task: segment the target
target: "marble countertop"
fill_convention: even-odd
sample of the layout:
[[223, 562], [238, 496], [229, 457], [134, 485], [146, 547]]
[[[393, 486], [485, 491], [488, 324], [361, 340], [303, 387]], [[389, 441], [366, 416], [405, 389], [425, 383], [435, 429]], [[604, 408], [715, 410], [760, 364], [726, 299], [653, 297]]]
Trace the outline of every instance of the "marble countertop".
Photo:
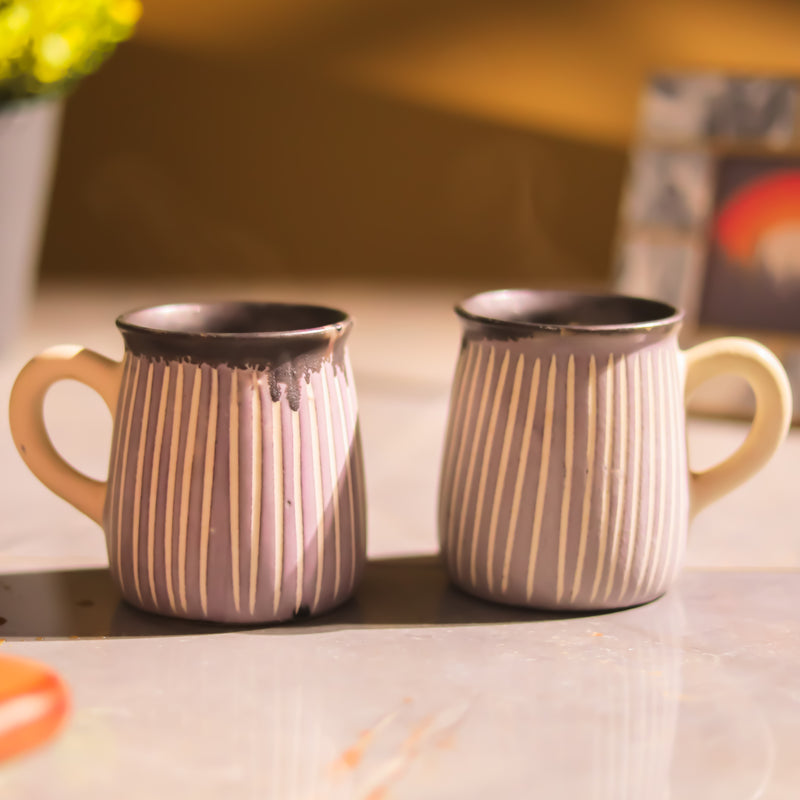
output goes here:
[[[96, 525], [42, 487], [16, 456], [7, 426], [0, 426], [0, 520], [0, 653], [32, 657], [56, 668], [70, 685], [74, 705], [69, 724], [51, 745], [0, 767], [0, 797], [16, 798], [240, 798], [391, 800], [488, 796], [620, 799], [796, 798], [800, 792], [800, 671], [800, 524], [795, 510], [800, 460], [800, 431], [796, 431], [761, 475], [697, 517], [690, 536], [686, 570], [674, 590], [645, 607], [598, 615], [546, 615], [489, 605], [450, 588], [436, 557], [435, 502], [447, 399], [460, 334], [450, 307], [473, 287], [232, 286], [195, 289], [53, 286], [43, 289], [24, 337], [0, 358], [0, 394], [6, 399], [15, 374], [27, 358], [51, 343], [81, 343], [118, 358], [123, 350], [112, 320], [120, 311], [152, 302], [218, 296], [313, 300], [345, 308], [357, 317], [351, 352], [360, 400], [368, 487], [370, 564], [357, 599], [329, 616], [285, 627], [231, 629], [148, 616], [123, 604], [107, 573], [104, 539]], [[101, 400], [84, 387], [63, 382], [52, 389], [46, 404], [48, 426], [59, 449], [82, 470], [102, 478], [110, 440], [110, 420]], [[690, 459], [696, 467], [708, 465], [732, 450], [747, 432], [741, 423], [694, 419], [689, 423]]]

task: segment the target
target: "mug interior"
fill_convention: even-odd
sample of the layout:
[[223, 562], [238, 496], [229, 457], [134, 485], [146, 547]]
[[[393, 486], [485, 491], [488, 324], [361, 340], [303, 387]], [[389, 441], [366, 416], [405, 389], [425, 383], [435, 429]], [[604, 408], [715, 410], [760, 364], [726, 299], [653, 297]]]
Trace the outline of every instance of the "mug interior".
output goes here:
[[321, 306], [294, 304], [243, 302], [171, 304], [136, 310], [122, 315], [116, 322], [121, 329], [152, 333], [195, 334], [209, 336], [265, 336], [322, 330], [334, 326], [340, 326], [348, 321], [348, 315], [341, 311]]
[[625, 330], [671, 324], [679, 321], [683, 315], [672, 306], [656, 300], [609, 294], [589, 294], [567, 291], [539, 291], [523, 290], [500, 290], [482, 293], [469, 298], [455, 309], [462, 318], [484, 323], [507, 324], [517, 327], [582, 330]]

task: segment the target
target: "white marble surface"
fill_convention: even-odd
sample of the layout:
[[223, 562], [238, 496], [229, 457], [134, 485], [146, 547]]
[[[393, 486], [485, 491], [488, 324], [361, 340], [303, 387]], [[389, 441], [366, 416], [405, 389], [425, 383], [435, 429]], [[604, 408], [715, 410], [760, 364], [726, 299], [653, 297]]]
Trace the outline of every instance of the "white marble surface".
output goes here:
[[[449, 588], [435, 558], [435, 495], [449, 384], [458, 344], [458, 327], [450, 309], [470, 288], [373, 288], [340, 286], [174, 289], [47, 288], [37, 305], [29, 331], [12, 352], [0, 356], [0, 393], [6, 399], [15, 373], [28, 357], [48, 344], [78, 342], [119, 357], [122, 343], [112, 324], [116, 313], [145, 303], [215, 296], [296, 299], [339, 305], [357, 316], [352, 355], [360, 399], [368, 484], [371, 564], [358, 599], [332, 616], [300, 626], [231, 631], [149, 617], [122, 605], [107, 575], [104, 541], [96, 526], [38, 484], [14, 452], [7, 426], [0, 427], [0, 505], [0, 617], [1, 652], [30, 656], [56, 666], [71, 685], [75, 706], [70, 723], [54, 745], [0, 769], [0, 796], [4, 798], [154, 798], [191, 797], [349, 798], [371, 800], [537, 795], [553, 798], [794, 798], [800, 795], [800, 672], [800, 526], [794, 500], [800, 487], [800, 432], [794, 432], [775, 460], [751, 482], [698, 517], [693, 526], [685, 575], [674, 591], [650, 606], [601, 616], [545, 617], [477, 602]], [[62, 383], [47, 398], [48, 422], [56, 443], [74, 463], [97, 477], [104, 473], [111, 424], [100, 400], [86, 388]], [[692, 462], [704, 466], [733, 449], [747, 430], [740, 423], [692, 420], [689, 434]]]

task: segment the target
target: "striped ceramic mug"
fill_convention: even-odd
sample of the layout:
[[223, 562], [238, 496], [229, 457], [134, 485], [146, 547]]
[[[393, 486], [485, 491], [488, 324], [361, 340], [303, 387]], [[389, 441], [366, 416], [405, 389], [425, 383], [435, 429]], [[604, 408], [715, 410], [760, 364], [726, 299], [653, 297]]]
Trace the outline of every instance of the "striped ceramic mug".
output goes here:
[[[353, 324], [344, 312], [317, 306], [258, 303], [213, 303], [158, 306], [125, 314], [116, 321], [126, 345], [122, 364], [80, 347], [58, 346], [36, 357], [23, 368], [11, 393], [10, 408], [11, 433], [24, 460], [41, 481], [104, 527], [112, 573], [127, 601], [146, 610], [166, 615], [226, 622], [272, 622], [325, 611], [345, 601], [354, 591], [365, 561], [365, 494], [356, 400], [345, 342]], [[76, 471], [56, 453], [44, 428], [43, 399], [50, 384], [66, 378], [80, 380], [101, 393], [114, 418], [108, 483], [94, 481]]]
[[[749, 477], [766, 463], [786, 435], [792, 410], [788, 379], [776, 356], [759, 344], [742, 338], [717, 339], [682, 353], [677, 344], [682, 313], [661, 302], [619, 296], [503, 289], [473, 296], [456, 308], [463, 326], [463, 339], [454, 382], [440, 484], [439, 513], [440, 544], [451, 578], [463, 589], [491, 600], [550, 609], [599, 609], [630, 606], [656, 598], [668, 588], [682, 564], [689, 517]], [[755, 391], [757, 406], [751, 432], [738, 452], [706, 472], [691, 472], [687, 465], [684, 397], [703, 381], [724, 372], [743, 376]]]

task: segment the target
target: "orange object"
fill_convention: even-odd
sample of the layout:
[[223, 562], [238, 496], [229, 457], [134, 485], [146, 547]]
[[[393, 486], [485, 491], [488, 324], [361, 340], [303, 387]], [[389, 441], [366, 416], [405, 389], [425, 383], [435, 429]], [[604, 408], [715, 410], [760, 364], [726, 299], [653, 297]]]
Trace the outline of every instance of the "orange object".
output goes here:
[[0, 762], [38, 746], [50, 739], [60, 728], [69, 711], [69, 700], [67, 688], [59, 676], [49, 668], [35, 661], [4, 656], [0, 656]]
[[729, 258], [745, 266], [752, 266], [759, 241], [769, 229], [787, 223], [800, 224], [800, 169], [780, 169], [753, 181], [735, 193], [719, 213], [716, 224], [716, 236]]

